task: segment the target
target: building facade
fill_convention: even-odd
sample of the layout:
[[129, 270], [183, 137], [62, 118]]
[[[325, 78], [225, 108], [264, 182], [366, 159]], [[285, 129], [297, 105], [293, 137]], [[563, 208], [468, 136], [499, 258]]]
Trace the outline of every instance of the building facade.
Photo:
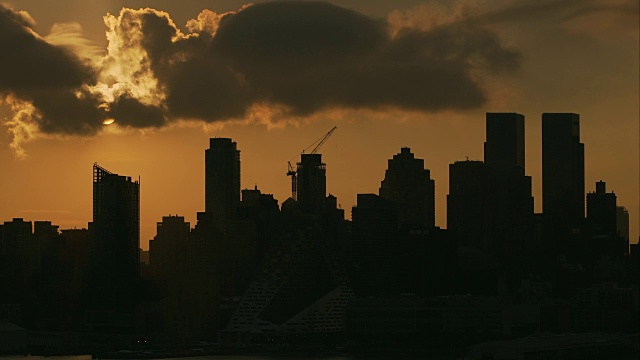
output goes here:
[[99, 328], [105, 331], [128, 331], [134, 328], [136, 292], [139, 276], [140, 216], [140, 181], [133, 181], [131, 177], [118, 175], [94, 164], [93, 169], [93, 221], [90, 225], [91, 238], [89, 272], [89, 298], [87, 324], [92, 330]]
[[236, 218], [238, 209], [240, 202], [240, 152], [237, 148], [237, 144], [229, 138], [210, 138], [210, 148], [205, 150], [205, 212], [210, 213], [215, 226], [223, 231], [231, 221]]
[[435, 227], [435, 181], [430, 178], [430, 170], [424, 168], [424, 160], [416, 158], [409, 147], [401, 148], [401, 152], [388, 161], [388, 167], [386, 171], [379, 190], [379, 195], [388, 200], [397, 208], [399, 227], [431, 228]]

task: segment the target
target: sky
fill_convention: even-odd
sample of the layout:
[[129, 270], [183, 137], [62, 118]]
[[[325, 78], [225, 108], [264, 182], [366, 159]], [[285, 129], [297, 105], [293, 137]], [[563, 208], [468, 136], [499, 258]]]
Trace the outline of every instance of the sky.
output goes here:
[[640, 76], [639, 2], [635, 0], [572, 0], [348, 1], [313, 2], [130, 0], [4, 0], [0, 2], [0, 222], [18, 218], [51, 221], [62, 229], [86, 227], [92, 216], [91, 169], [94, 162], [115, 173], [141, 178], [141, 246], [146, 249], [162, 216], [179, 214], [195, 225], [196, 212], [204, 210], [204, 153], [210, 137], [231, 137], [241, 150], [241, 188], [257, 188], [283, 202], [291, 194], [286, 162], [298, 160], [300, 152], [336, 125], [337, 129], [320, 151], [327, 166], [327, 192], [336, 196], [348, 219], [358, 193], [377, 193], [389, 159], [405, 146], [424, 161], [436, 183], [436, 224], [446, 229], [446, 195], [448, 191], [448, 164], [467, 158], [482, 160], [486, 112], [517, 112], [525, 115], [526, 173], [532, 177], [536, 213], [542, 209], [541, 146], [541, 114], [545, 112], [573, 112], [581, 115], [581, 139], [585, 146], [585, 190], [594, 191], [596, 181], [603, 180], [630, 214], [631, 242], [637, 242], [639, 232]]

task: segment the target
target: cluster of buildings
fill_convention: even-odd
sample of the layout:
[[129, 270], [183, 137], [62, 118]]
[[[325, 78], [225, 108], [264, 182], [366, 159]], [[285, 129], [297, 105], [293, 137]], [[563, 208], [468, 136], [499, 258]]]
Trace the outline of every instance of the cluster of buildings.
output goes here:
[[350, 221], [326, 187], [326, 165], [318, 153], [303, 154], [297, 165], [293, 196], [282, 203], [257, 188], [241, 190], [240, 150], [231, 138], [212, 138], [205, 152], [205, 208], [193, 226], [180, 216], [164, 216], [142, 262], [139, 249], [139, 181], [112, 173], [94, 164], [93, 220], [86, 229], [60, 230], [49, 222], [13, 220], [0, 225], [0, 290], [0, 319], [32, 329], [111, 333], [163, 334], [175, 338], [268, 339], [277, 335], [344, 334], [363, 337], [416, 334], [472, 333], [505, 336], [543, 330], [558, 331], [612, 329], [623, 330], [638, 319], [638, 244], [629, 251], [629, 215], [601, 180], [587, 196], [585, 213], [584, 146], [580, 141], [579, 114], [549, 113], [542, 115], [543, 212], [535, 214], [530, 177], [526, 174], [524, 116], [516, 113], [487, 113], [484, 161], [464, 160], [450, 164], [446, 230], [435, 226], [435, 183], [424, 162], [405, 147], [390, 159], [378, 194], [358, 194]]

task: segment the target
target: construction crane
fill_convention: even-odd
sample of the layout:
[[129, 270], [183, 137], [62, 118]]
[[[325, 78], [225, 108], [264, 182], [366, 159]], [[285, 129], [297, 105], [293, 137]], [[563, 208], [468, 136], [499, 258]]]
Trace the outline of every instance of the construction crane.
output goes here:
[[297, 173], [295, 169], [293, 167], [290, 161], [288, 161], [288, 169], [287, 176], [291, 176], [291, 178], [292, 198], [297, 201]]
[[[302, 155], [303, 154], [312, 147], [310, 154], [316, 154], [317, 152], [333, 133], [337, 128], [337, 126], [335, 126], [323, 136], [319, 139], [314, 142], [302, 151]], [[297, 201], [297, 172], [292, 165], [290, 161], [288, 161], [288, 167], [287, 176], [291, 176], [291, 180], [292, 198]]]

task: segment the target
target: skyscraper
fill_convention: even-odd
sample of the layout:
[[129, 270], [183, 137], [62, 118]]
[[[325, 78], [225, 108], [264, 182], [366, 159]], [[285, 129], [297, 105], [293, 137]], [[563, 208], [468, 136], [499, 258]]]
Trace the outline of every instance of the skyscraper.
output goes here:
[[586, 195], [587, 205], [587, 215], [586, 219], [592, 232], [598, 235], [607, 235], [612, 236], [617, 235], [617, 198], [614, 192], [606, 193], [606, 184], [603, 180], [596, 182], [596, 192], [590, 192]]
[[398, 234], [397, 211], [390, 201], [374, 194], [357, 194], [357, 204], [352, 209], [352, 257], [353, 261], [352, 282], [356, 296], [372, 296], [395, 295], [398, 289], [398, 255], [397, 240]]
[[27, 263], [28, 245], [31, 241], [32, 235], [32, 222], [23, 220], [22, 218], [13, 218], [13, 220], [0, 225], [0, 300], [4, 303], [18, 303], [28, 293], [27, 270], [25, 264]]
[[162, 222], [157, 222], [157, 234], [154, 239], [149, 241], [149, 247], [150, 265], [155, 275], [157, 275], [161, 278], [166, 278], [175, 273], [177, 269], [184, 264], [187, 254], [187, 245], [190, 229], [190, 223], [185, 221], [184, 217], [171, 215], [162, 217]]
[[586, 205], [587, 207], [585, 233], [588, 235], [582, 241], [581, 246], [586, 248], [580, 250], [581, 255], [580, 259], [581, 263], [590, 269], [604, 256], [615, 257], [621, 257], [628, 253], [628, 244], [624, 238], [618, 233], [618, 215], [617, 198], [614, 192], [606, 192], [606, 184], [603, 180], [596, 182], [596, 192], [589, 192], [586, 196]]
[[93, 169], [93, 221], [90, 225], [91, 236], [90, 253], [91, 260], [90, 265], [91, 309], [118, 315], [107, 320], [103, 319], [99, 320], [100, 324], [112, 328], [129, 328], [133, 326], [135, 306], [135, 291], [136, 283], [139, 277], [139, 265], [140, 209], [139, 205], [140, 187], [139, 181], [132, 181], [131, 177], [121, 176], [94, 164]]
[[385, 177], [381, 184], [379, 191], [380, 196], [388, 200], [397, 208], [399, 226], [404, 227], [424, 227], [431, 228], [435, 227], [435, 182], [430, 177], [430, 170], [424, 168], [424, 160], [416, 158], [409, 147], [401, 148], [401, 152], [388, 161], [388, 168], [385, 173]]
[[524, 116], [516, 113], [486, 113], [486, 141], [484, 145], [484, 150], [485, 162], [488, 167], [503, 169], [521, 169], [524, 175], [525, 162]]
[[297, 163], [297, 200], [304, 212], [314, 214], [321, 212], [324, 208], [324, 203], [326, 195], [326, 165], [322, 161], [321, 154], [301, 154], [301, 161]]
[[467, 161], [457, 161], [449, 166], [449, 195], [447, 195], [447, 229], [450, 233], [451, 238], [456, 239], [457, 245], [484, 249], [485, 206], [487, 186], [487, 177], [485, 164], [481, 161]]
[[617, 230], [618, 234], [623, 240], [625, 248], [625, 255], [629, 255], [629, 213], [627, 209], [623, 206], [617, 206], [617, 212], [616, 216], [617, 224]]
[[585, 213], [584, 154], [584, 146], [580, 141], [580, 120], [578, 114], [570, 113], [542, 113], [542, 170], [543, 212], [545, 218], [552, 222], [561, 232], [566, 232], [571, 229], [579, 229], [582, 225]]
[[516, 113], [486, 113], [486, 141], [484, 145], [487, 176], [487, 188], [485, 208], [487, 247], [507, 269], [513, 270], [517, 269], [524, 270], [532, 260], [528, 258], [530, 252], [533, 224], [533, 200], [531, 186], [531, 177], [525, 175], [525, 151], [524, 116]]
[[210, 148], [205, 151], [205, 212], [209, 213], [216, 227], [221, 230], [227, 227], [228, 223], [236, 217], [240, 201], [240, 152], [237, 148], [237, 144], [229, 138], [210, 138]]

